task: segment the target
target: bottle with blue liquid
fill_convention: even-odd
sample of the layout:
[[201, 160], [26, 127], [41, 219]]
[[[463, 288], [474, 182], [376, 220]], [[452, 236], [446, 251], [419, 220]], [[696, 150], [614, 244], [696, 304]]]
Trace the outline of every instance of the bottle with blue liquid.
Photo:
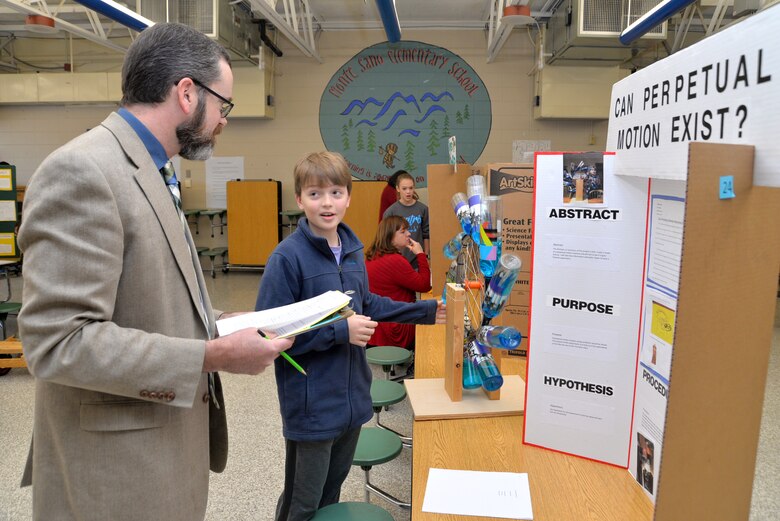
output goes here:
[[503, 384], [503, 378], [489, 349], [475, 340], [473, 340], [467, 344], [467, 352], [471, 363], [482, 381], [482, 387], [487, 391], [494, 391], [499, 389]]
[[470, 233], [476, 243], [480, 245], [480, 231], [482, 228], [484, 207], [482, 203], [487, 194], [485, 179], [482, 175], [473, 175], [467, 178], [467, 191], [469, 210], [471, 217], [471, 229]]
[[464, 232], [459, 232], [456, 236], [452, 238], [449, 242], [444, 245], [443, 249], [443, 253], [445, 257], [452, 260], [456, 259], [461, 249], [463, 239], [468, 235]]
[[467, 234], [471, 234], [471, 215], [469, 211], [469, 205], [467, 195], [461, 192], [458, 192], [453, 195], [451, 199], [451, 205], [461, 225], [463, 232]]
[[484, 234], [480, 234], [479, 246], [480, 252], [480, 270], [486, 279], [490, 279], [494, 274], [499, 259], [501, 255], [501, 232], [502, 208], [502, 201], [501, 197], [495, 196], [487, 196], [483, 198], [481, 205], [481, 212], [482, 226], [484, 230]]
[[483, 384], [481, 377], [476, 368], [472, 363], [468, 354], [464, 349], [464, 354], [462, 367], [463, 367], [462, 385], [464, 389], [476, 389], [482, 386]]
[[521, 260], [516, 256], [512, 254], [503, 254], [500, 258], [497, 269], [486, 290], [482, 305], [483, 319], [483, 325], [487, 325], [490, 321], [502, 312], [510, 295], [522, 264]]
[[488, 346], [494, 348], [510, 350], [516, 349], [520, 346], [522, 339], [522, 335], [516, 328], [509, 326], [495, 326], [487, 325], [480, 328], [477, 333], [477, 341], [484, 346]]

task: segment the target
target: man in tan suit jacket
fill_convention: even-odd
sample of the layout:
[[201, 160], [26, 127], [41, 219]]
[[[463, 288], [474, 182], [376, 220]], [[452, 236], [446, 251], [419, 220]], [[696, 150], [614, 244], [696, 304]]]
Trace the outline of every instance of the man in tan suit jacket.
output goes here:
[[49, 155], [29, 182], [19, 243], [24, 253], [24, 297], [18, 324], [28, 365], [37, 380], [31, 465], [34, 519], [39, 520], [172, 520], [191, 521], [204, 518], [207, 501], [209, 467], [223, 469], [227, 451], [227, 432], [218, 375], [209, 386], [208, 372], [223, 371], [252, 374], [262, 372], [291, 342], [287, 340], [263, 340], [253, 328], [215, 339], [214, 324], [219, 312], [212, 309], [189, 230], [177, 210], [176, 201], [159, 170], [175, 153], [193, 159], [207, 159], [232, 107], [232, 73], [225, 49], [195, 30], [179, 24], [159, 24], [143, 31], [129, 48], [122, 71], [123, 107], [96, 127]]

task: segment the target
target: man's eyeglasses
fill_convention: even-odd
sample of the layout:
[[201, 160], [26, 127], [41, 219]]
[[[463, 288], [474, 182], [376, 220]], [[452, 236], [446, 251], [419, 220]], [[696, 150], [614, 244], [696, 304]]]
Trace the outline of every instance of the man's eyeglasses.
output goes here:
[[234, 107], [234, 103], [219, 94], [205, 85], [201, 82], [194, 78], [191, 78], [194, 83], [216, 97], [223, 102], [221, 103], [220, 111], [221, 117], [226, 118]]

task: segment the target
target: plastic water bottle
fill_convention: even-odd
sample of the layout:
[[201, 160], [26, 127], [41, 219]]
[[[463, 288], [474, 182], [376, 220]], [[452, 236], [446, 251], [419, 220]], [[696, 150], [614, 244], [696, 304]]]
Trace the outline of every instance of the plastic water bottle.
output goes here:
[[469, 205], [467, 196], [462, 192], [458, 192], [453, 195], [451, 199], [451, 204], [464, 232], [467, 234], [471, 234], [471, 216], [469, 210]]
[[483, 218], [483, 207], [482, 203], [487, 194], [485, 179], [482, 175], [473, 175], [467, 178], [467, 191], [469, 206], [469, 210], [471, 214], [471, 235], [478, 244], [480, 243], [479, 232], [482, 226]]
[[462, 241], [466, 234], [465, 232], [459, 232], [456, 236], [452, 238], [449, 242], [444, 245], [443, 249], [443, 253], [445, 257], [452, 260], [456, 259], [462, 245]]
[[464, 352], [464, 356], [462, 365], [463, 369], [462, 385], [464, 389], [475, 389], [481, 387], [483, 384], [482, 380], [476, 368], [472, 363], [470, 357]]
[[483, 198], [481, 205], [482, 219], [482, 226], [484, 230], [484, 236], [480, 233], [480, 270], [487, 279], [493, 276], [499, 259], [501, 255], [501, 241], [502, 201], [501, 197], [495, 196], [487, 196]]
[[[448, 283], [457, 283], [458, 279], [458, 272], [464, 270], [464, 266], [458, 264], [457, 259], [452, 261], [448, 270], [445, 276], [445, 280], [442, 293], [442, 300], [446, 305], [446, 292]], [[460, 279], [462, 282], [463, 278]]]
[[488, 286], [485, 292], [484, 300], [482, 304], [483, 318], [483, 325], [487, 325], [490, 320], [494, 318], [502, 312], [510, 295], [522, 264], [521, 260], [516, 256], [512, 254], [505, 254], [501, 256], [497, 269]]
[[516, 328], [509, 326], [495, 326], [487, 325], [480, 328], [477, 333], [477, 340], [480, 344], [494, 348], [510, 350], [518, 348], [522, 340], [522, 335]]
[[472, 364], [476, 370], [482, 381], [482, 387], [488, 391], [494, 391], [500, 388], [503, 384], [503, 378], [498, 368], [492, 355], [487, 348], [479, 343], [475, 339], [467, 345], [467, 351]]

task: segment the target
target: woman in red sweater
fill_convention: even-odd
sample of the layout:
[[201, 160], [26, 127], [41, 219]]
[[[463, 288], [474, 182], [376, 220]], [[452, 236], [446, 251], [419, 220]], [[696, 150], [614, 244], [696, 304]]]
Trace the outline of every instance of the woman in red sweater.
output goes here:
[[[427, 258], [421, 245], [410, 237], [407, 220], [399, 216], [389, 216], [380, 222], [374, 242], [366, 252], [366, 265], [370, 291], [375, 294], [388, 297], [396, 301], [411, 302], [416, 301], [416, 292], [427, 292], [431, 290], [430, 270]], [[389, 345], [414, 349], [415, 326], [410, 324], [384, 323], [380, 322], [368, 344], [373, 345]], [[416, 271], [401, 253], [407, 247], [418, 256], [418, 271]]]

